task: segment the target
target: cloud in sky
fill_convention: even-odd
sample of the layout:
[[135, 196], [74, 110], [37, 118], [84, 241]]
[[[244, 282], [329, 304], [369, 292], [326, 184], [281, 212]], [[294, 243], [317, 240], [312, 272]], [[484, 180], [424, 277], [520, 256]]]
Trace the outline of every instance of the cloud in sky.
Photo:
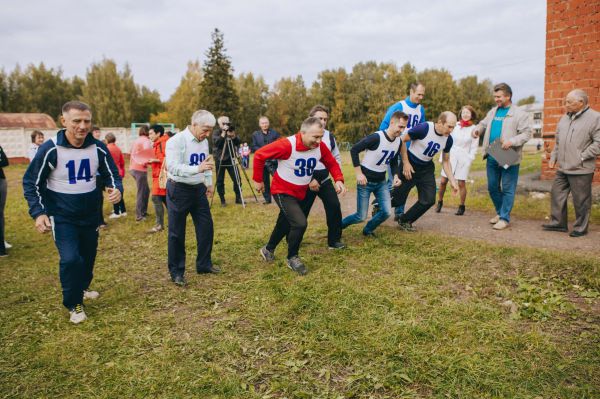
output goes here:
[[312, 82], [321, 70], [340, 67], [350, 68], [360, 61], [394, 62], [399, 66], [408, 61], [421, 70], [427, 68], [446, 68], [457, 78], [473, 74], [496, 82], [505, 81], [512, 85], [516, 99], [533, 94], [539, 99], [543, 99], [546, 4], [543, 0], [505, 0], [501, 2], [489, 0], [461, 0], [450, 2], [440, 0], [408, 1], [366, 1], [351, 0], [343, 2], [309, 0], [301, 2], [285, 0], [232, 1], [155, 0], [142, 2], [129, 0], [87, 1], [19, 1], [1, 0], [5, 24], [0, 25], [0, 67], [11, 71], [18, 62], [22, 66], [43, 61], [48, 67], [62, 67], [65, 76], [84, 75], [89, 65], [105, 57], [114, 59], [121, 67], [128, 62], [137, 82], [159, 91], [165, 101], [173, 93], [185, 71], [189, 60], [204, 60], [204, 54], [210, 45], [212, 31], [216, 26], [224, 32], [227, 49], [236, 73], [249, 72], [263, 76], [270, 85], [282, 77], [302, 75], [307, 83]]

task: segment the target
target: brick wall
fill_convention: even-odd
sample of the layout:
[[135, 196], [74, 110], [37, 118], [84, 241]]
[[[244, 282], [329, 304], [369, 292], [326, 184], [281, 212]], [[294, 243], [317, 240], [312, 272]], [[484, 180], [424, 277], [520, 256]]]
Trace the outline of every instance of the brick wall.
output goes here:
[[[557, 122], [564, 113], [563, 103], [568, 92], [576, 88], [581, 88], [587, 92], [590, 100], [590, 106], [600, 112], [600, 0], [547, 0], [546, 52], [544, 102], [544, 123], [542, 133], [545, 142], [544, 147], [548, 157], [554, 146], [554, 138]], [[552, 179], [555, 173], [547, 167], [547, 159], [542, 160], [542, 179]], [[597, 160], [594, 180], [596, 184], [600, 183], [600, 160]]]

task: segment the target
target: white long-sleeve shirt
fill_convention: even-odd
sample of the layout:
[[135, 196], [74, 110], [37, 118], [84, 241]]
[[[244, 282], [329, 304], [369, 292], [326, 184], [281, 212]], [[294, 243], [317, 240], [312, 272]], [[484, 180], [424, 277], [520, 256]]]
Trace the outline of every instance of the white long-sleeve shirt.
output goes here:
[[479, 139], [472, 137], [472, 132], [476, 125], [472, 125], [464, 128], [457, 124], [451, 135], [453, 139], [453, 145], [450, 151], [450, 155], [462, 159], [466, 158], [470, 161], [474, 161], [477, 151]]

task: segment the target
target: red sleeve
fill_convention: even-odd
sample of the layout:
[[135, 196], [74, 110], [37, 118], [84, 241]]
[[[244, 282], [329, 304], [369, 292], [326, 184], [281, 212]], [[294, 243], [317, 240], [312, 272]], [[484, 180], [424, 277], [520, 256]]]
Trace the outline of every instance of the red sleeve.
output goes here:
[[340, 167], [338, 163], [327, 146], [322, 141], [320, 144], [321, 157], [320, 161], [324, 164], [331, 174], [334, 181], [340, 181], [344, 182], [344, 178]]
[[257, 150], [255, 153], [253, 165], [253, 180], [257, 182], [263, 182], [263, 173], [265, 161], [269, 159], [288, 159], [291, 155], [292, 149], [291, 144], [287, 138], [282, 138]]

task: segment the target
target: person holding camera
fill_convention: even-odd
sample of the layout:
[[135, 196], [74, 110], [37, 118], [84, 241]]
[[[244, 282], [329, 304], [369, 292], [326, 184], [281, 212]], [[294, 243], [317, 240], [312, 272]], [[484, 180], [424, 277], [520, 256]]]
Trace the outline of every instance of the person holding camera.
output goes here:
[[[252, 142], [251, 149], [254, 154], [257, 151], [261, 148], [279, 139], [281, 135], [276, 131], [269, 128], [270, 124], [269, 119], [265, 116], [261, 116], [259, 119], [259, 126], [260, 130], [254, 132], [252, 136]], [[272, 200], [270, 185], [270, 177], [273, 176], [277, 168], [277, 160], [266, 160], [264, 169], [263, 170], [263, 179], [264, 185], [263, 196], [265, 200], [264, 204], [270, 204]]]
[[[227, 171], [233, 182], [233, 187], [236, 197], [235, 204], [242, 204], [240, 192], [234, 169], [234, 160], [230, 157], [236, 156], [237, 150], [241, 143], [235, 132], [235, 128], [227, 116], [220, 116], [217, 120], [218, 126], [213, 133], [213, 151], [216, 164], [216, 169], [218, 173], [216, 187], [221, 202], [221, 206], [226, 206], [224, 181], [225, 177], [225, 171]], [[229, 147], [232, 151], [228, 151]]]

